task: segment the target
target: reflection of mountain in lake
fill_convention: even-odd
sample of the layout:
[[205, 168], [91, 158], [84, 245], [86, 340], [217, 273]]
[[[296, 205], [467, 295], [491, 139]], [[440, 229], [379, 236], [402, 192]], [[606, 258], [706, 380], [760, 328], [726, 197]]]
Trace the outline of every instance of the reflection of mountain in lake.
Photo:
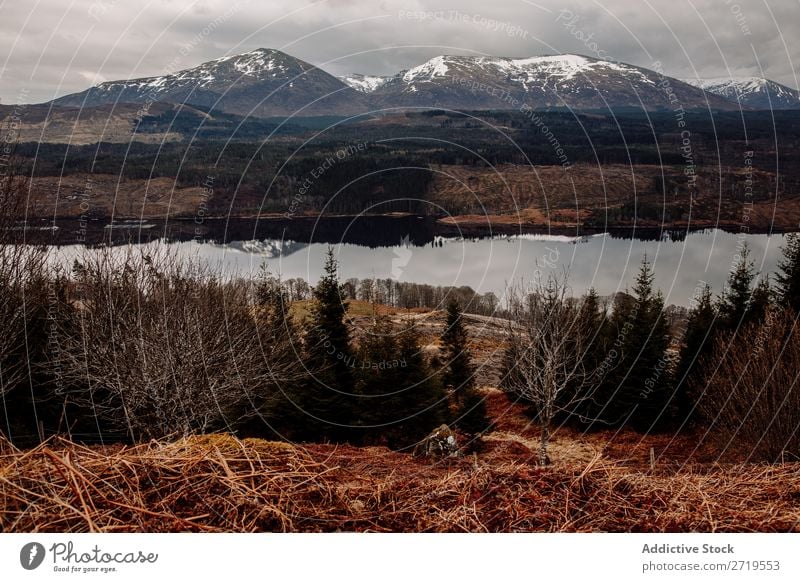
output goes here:
[[273, 258], [286, 257], [307, 248], [310, 244], [300, 242], [284, 240], [276, 240], [261, 240], [233, 241], [223, 245], [227, 250], [262, 256], [266, 258]]
[[[240, 239], [223, 242], [193, 239], [165, 244], [181, 257], [198, 261], [229, 276], [256, 277], [265, 265], [270, 272], [285, 279], [301, 278], [314, 285], [321, 275], [328, 249], [333, 246], [339, 265], [340, 279], [389, 279], [440, 286], [469, 287], [480, 293], [493, 292], [501, 298], [509, 285], [528, 285], [538, 277], [546, 277], [552, 273], [568, 272], [571, 291], [579, 296], [591, 288], [604, 297], [632, 290], [642, 259], [647, 256], [655, 271], [655, 286], [663, 292], [667, 304], [689, 306], [701, 287], [708, 283], [716, 294], [721, 291], [733, 265], [737, 262], [743, 240], [749, 245], [756, 270], [765, 275], [774, 272], [784, 240], [781, 236], [729, 233], [719, 230], [708, 230], [680, 236], [655, 236], [647, 240], [602, 234], [579, 237], [550, 234], [533, 234], [487, 238], [437, 238], [418, 246], [411, 238], [397, 237], [381, 246], [349, 243], [308, 242], [277, 238]], [[74, 244], [56, 248], [52, 259], [69, 269], [86, 245]], [[149, 245], [165, 245], [162, 238]]]

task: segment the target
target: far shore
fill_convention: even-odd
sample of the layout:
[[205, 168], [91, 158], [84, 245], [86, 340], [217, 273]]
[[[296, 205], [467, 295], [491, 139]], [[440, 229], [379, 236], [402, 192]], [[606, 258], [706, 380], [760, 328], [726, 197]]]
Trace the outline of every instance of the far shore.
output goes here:
[[752, 223], [747, 229], [734, 221], [703, 220], [663, 222], [641, 220], [634, 223], [609, 223], [605, 224], [531, 221], [508, 215], [466, 215], [445, 217], [421, 216], [408, 213], [365, 214], [356, 215], [338, 214], [305, 214], [289, 217], [280, 213], [253, 213], [239, 216], [204, 216], [201, 221], [194, 217], [178, 216], [168, 217], [118, 217], [113, 221], [103, 217], [81, 219], [70, 216], [29, 219], [15, 227], [19, 242], [59, 245], [146, 242], [157, 239], [227, 242], [236, 240], [269, 239], [330, 243], [346, 242], [369, 245], [392, 246], [405, 237], [414, 245], [432, 243], [437, 237], [454, 238], [481, 238], [530, 234], [580, 237], [608, 233], [616, 237], [646, 239], [661, 238], [665, 233], [678, 238], [689, 233], [709, 229], [718, 229], [733, 233], [754, 234], [777, 234], [800, 231], [796, 226], [779, 224], [758, 226]]

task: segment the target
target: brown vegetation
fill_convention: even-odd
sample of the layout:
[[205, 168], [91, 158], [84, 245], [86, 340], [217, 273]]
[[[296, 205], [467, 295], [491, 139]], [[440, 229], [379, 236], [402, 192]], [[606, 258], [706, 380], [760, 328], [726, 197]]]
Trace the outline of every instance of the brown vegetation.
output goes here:
[[208, 192], [201, 187], [178, 187], [174, 179], [162, 177], [145, 180], [126, 179], [116, 175], [104, 174], [74, 174], [61, 177], [36, 177], [26, 188], [30, 197], [30, 203], [36, 210], [30, 215], [37, 217], [89, 218], [94, 217], [125, 219], [161, 219], [177, 217], [196, 217], [203, 203], [207, 202]]
[[[718, 181], [700, 180], [700, 196], [694, 201], [690, 217], [686, 212], [679, 218], [663, 218], [661, 209], [671, 210], [690, 198], [686, 192], [671, 193], [665, 196], [655, 191], [652, 185], [677, 172], [676, 168], [641, 165], [637, 166], [577, 164], [566, 171], [560, 166], [500, 166], [497, 170], [459, 166], [441, 166], [427, 196], [432, 203], [452, 210], [454, 215], [440, 220], [443, 226], [463, 229], [465, 233], [494, 231], [512, 232], [528, 228], [573, 228], [590, 226], [597, 228], [636, 225], [640, 227], [681, 226], [740, 228], [745, 213], [750, 230], [795, 229], [800, 222], [800, 197], [789, 194], [778, 200], [756, 200], [751, 207], [732, 199], [720, 199]], [[199, 186], [190, 187], [178, 186], [173, 178], [131, 179], [109, 174], [36, 177], [28, 189], [31, 217], [80, 217], [89, 209], [92, 216], [122, 219], [159, 219], [179, 217], [194, 218], [200, 210], [209, 215], [200, 205], [211, 203], [208, 192]], [[236, 193], [237, 207], [225, 210], [232, 218], [281, 217], [283, 213], [271, 214], [258, 212], [263, 194], [259, 189], [251, 193], [245, 189]], [[653, 207], [656, 218], [620, 218], [613, 213], [625, 204], [632, 205], [635, 199], [636, 205]], [[762, 180], [768, 183], [775, 177], [765, 176]], [[307, 211], [303, 215], [314, 216], [317, 212]]]
[[[685, 184], [673, 185], [684, 169], [674, 166], [605, 164], [601, 165], [576, 164], [567, 169], [560, 166], [534, 166], [503, 164], [493, 168], [458, 166], [439, 166], [428, 197], [433, 202], [447, 208], [460, 210], [444, 220], [442, 224], [458, 226], [471, 233], [474, 229], [505, 231], [512, 227], [520, 228], [533, 227], [572, 228], [589, 224], [601, 228], [635, 224], [639, 227], [682, 226], [690, 225], [697, 228], [721, 226], [737, 228], [743, 223], [742, 215], [746, 213], [749, 229], [795, 229], [800, 221], [800, 197], [784, 194], [778, 203], [774, 199], [776, 175], [756, 170], [752, 179], [766, 185], [765, 192], [773, 192], [767, 199], [753, 201], [753, 207], [745, 206], [743, 201], [720, 197], [720, 192], [728, 192], [744, 179], [742, 171], [726, 167], [721, 184], [719, 168], [706, 168], [699, 174], [697, 185], [698, 196], [693, 201], [690, 216], [685, 208], [677, 210], [692, 198]], [[614, 211], [635, 201], [639, 207], [652, 207], [653, 217], [621, 218]], [[672, 184], [672, 189], [661, 193], [662, 183]]]
[[[497, 424], [479, 453], [436, 463], [379, 447], [356, 447], [345, 445], [297, 445], [221, 435], [195, 436], [173, 442], [155, 441], [135, 446], [87, 447], [57, 438], [26, 452], [0, 440], [0, 531], [404, 531], [409, 532], [624, 531], [800, 531], [800, 465], [714, 464], [712, 451], [696, 448], [697, 436], [643, 436], [627, 431], [584, 435], [561, 428], [554, 435], [551, 449], [554, 463], [546, 468], [536, 466], [537, 427], [526, 417], [521, 406], [511, 403], [495, 389], [486, 392], [487, 409]], [[650, 467], [650, 448], [657, 462]]]
[[653, 474], [644, 469], [628, 467], [598, 454], [588, 462], [565, 462], [546, 468], [535, 467], [535, 453], [520, 443], [506, 442], [480, 455], [434, 464], [386, 449], [327, 445], [300, 446], [219, 435], [104, 449], [55, 440], [28, 451], [18, 451], [3, 441], [0, 456], [0, 531], [380, 531], [437, 532], [528, 531], [800, 531], [800, 471], [796, 465], [687, 466], [679, 471]]
[[296, 350], [286, 332], [282, 313], [276, 313], [268, 302], [259, 298], [263, 285], [238, 280], [228, 281], [191, 263], [182, 263], [169, 253], [156, 249], [154, 253], [129, 251], [118, 257], [109, 252], [87, 254], [75, 264], [72, 285], [62, 310], [67, 314], [54, 323], [55, 336], [50, 339], [59, 346], [52, 365], [58, 372], [56, 391], [108, 423], [107, 427], [137, 439], [215, 431], [241, 420], [248, 407], [251, 415], [279, 399], [280, 389], [301, 375]]
[[792, 460], [797, 461], [796, 451], [800, 450], [800, 387], [797, 382], [800, 371], [800, 334], [796, 331], [796, 314], [771, 309], [762, 325], [751, 325], [718, 338], [707, 361], [705, 376], [698, 397], [698, 406], [708, 425], [708, 432], [720, 451], [732, 453], [745, 460], [781, 461], [788, 455]]
[[[181, 140], [181, 134], [175, 131], [164, 131], [157, 133], [135, 131], [138, 119], [142, 114], [142, 106], [137, 104], [116, 103], [118, 104], [95, 107], [52, 107], [48, 105], [31, 105], [26, 107], [25, 114], [21, 120], [17, 120], [18, 142], [29, 142], [67, 144], [75, 146], [95, 144], [100, 141], [108, 143], [131, 143], [136, 142], [156, 144]], [[147, 112], [150, 116], [168, 113], [176, 107], [170, 104], [152, 103]], [[0, 123], [10, 123], [14, 110], [11, 106], [0, 106]], [[197, 114], [201, 114], [197, 109], [183, 106]]]

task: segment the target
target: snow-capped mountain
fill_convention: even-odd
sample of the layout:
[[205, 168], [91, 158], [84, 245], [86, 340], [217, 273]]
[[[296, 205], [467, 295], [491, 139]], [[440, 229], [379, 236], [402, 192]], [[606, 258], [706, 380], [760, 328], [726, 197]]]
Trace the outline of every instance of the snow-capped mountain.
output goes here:
[[127, 102], [144, 104], [156, 102], [184, 103], [211, 108], [227, 113], [265, 117], [296, 114], [302, 116], [363, 111], [366, 107], [360, 94], [331, 75], [303, 61], [274, 49], [258, 49], [248, 53], [220, 58], [183, 71], [154, 77], [102, 83], [85, 91], [56, 99], [54, 105], [85, 107]]
[[340, 76], [339, 79], [346, 84], [356, 90], [366, 93], [371, 93], [383, 85], [393, 77], [386, 76], [380, 76], [356, 74], [352, 74], [347, 76]]
[[725, 77], [721, 78], [695, 79], [684, 79], [685, 82], [748, 108], [765, 109], [800, 109], [800, 92], [770, 80], [758, 77]]
[[562, 107], [578, 109], [641, 108], [652, 110], [685, 108], [737, 109], [740, 105], [750, 109], [774, 107], [787, 108], [795, 106], [800, 98], [800, 93], [782, 85], [761, 79], [691, 80], [684, 82], [641, 67], [571, 54], [517, 58], [460, 56], [440, 56], [391, 77], [352, 75], [339, 79], [316, 67], [277, 50], [259, 49], [248, 53], [220, 58], [186, 70], [155, 77], [102, 83], [85, 91], [56, 99], [54, 105], [74, 107], [89, 107], [122, 103], [145, 104], [157, 102], [185, 104], [221, 112], [254, 117], [333, 115], [349, 115], [390, 108], [427, 108], [523, 110]]
[[[511, 58], [458, 56], [438, 56], [421, 65], [397, 74], [372, 93], [386, 106], [433, 106], [449, 108], [504, 109], [559, 107], [602, 109], [618, 107], [633, 107], [651, 109], [674, 108], [663, 82], [665, 78], [654, 71], [626, 64], [601, 60], [579, 55], [566, 54], [515, 59]], [[701, 107], [730, 108], [730, 103], [713, 95], [707, 97], [703, 92], [676, 79], [666, 78], [668, 86], [684, 108]]]

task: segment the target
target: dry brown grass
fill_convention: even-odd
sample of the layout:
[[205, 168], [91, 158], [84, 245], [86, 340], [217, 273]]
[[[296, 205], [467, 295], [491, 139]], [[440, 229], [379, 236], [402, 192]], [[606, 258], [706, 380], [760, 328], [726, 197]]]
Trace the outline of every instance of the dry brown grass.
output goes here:
[[0, 530], [20, 532], [45, 531], [424, 531], [428, 532], [535, 531], [800, 531], [800, 465], [687, 466], [679, 471], [650, 473], [609, 460], [599, 453], [585, 463], [564, 462], [545, 469], [534, 466], [534, 453], [520, 441], [489, 441], [486, 452], [437, 465], [386, 449], [325, 445], [300, 446], [218, 435], [124, 447], [87, 447], [57, 439], [30, 451], [19, 451], [0, 441]]
[[[490, 223], [494, 232], [515, 232], [525, 227], [573, 228], [592, 216], [596, 225], [615, 226], [631, 226], [632, 220], [609, 217], [606, 210], [637, 200], [639, 204], [670, 205], [690, 199], [684, 185], [678, 194], [670, 194], [666, 199], [653, 188], [663, 178], [682, 174], [682, 168], [673, 166], [609, 164], [598, 165], [581, 163], [573, 165], [567, 172], [560, 166], [499, 165], [496, 169], [464, 166], [439, 166], [428, 196], [431, 201], [457, 211], [458, 215], [441, 220], [442, 224], [457, 227], [467, 233], [485, 232]], [[697, 187], [700, 194], [692, 209], [691, 225], [696, 228], [724, 226], [736, 229], [740, 226], [743, 209], [742, 202], [727, 198], [720, 200], [719, 192], [729, 192], [732, 183], [744, 180], [745, 169], [725, 168], [721, 185], [718, 167], [713, 166], [699, 167]], [[776, 213], [775, 200], [757, 201], [750, 210], [748, 224], [752, 229], [766, 230], [774, 228], [794, 230], [800, 220], [800, 198], [793, 192], [780, 198], [780, 211]], [[685, 219], [664, 224], [660, 219], [644, 220], [640, 218], [635, 221], [638, 227], [686, 227]], [[773, 173], [756, 170], [752, 179], [773, 189], [776, 178]]]
[[36, 212], [28, 217], [50, 217], [54, 216], [78, 218], [85, 213], [88, 204], [94, 214], [106, 217], [144, 219], [162, 219], [181, 216], [194, 218], [208, 198], [208, 192], [199, 186], [187, 187], [178, 186], [173, 178], [157, 177], [149, 180], [121, 179], [119, 175], [105, 174], [73, 174], [60, 177], [36, 177], [26, 188], [30, 189], [30, 201]]

